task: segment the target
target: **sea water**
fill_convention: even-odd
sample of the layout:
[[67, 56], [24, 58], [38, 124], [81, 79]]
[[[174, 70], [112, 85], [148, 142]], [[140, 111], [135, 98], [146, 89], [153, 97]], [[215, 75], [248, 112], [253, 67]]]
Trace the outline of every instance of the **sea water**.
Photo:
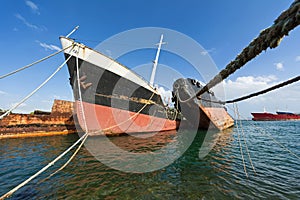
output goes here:
[[[217, 132], [207, 137], [206, 131], [199, 131], [188, 149], [171, 164], [155, 171], [142, 173], [129, 173], [111, 168], [99, 161], [84, 146], [69, 165], [64, 169], [48, 179], [46, 178], [67, 161], [71, 154], [69, 154], [44, 173], [16, 192], [8, 199], [300, 199], [300, 121], [266, 122], [242, 121], [242, 124], [238, 124], [233, 128], [223, 132]], [[0, 196], [4, 194], [17, 185], [38, 171], [75, 142], [80, 137], [76, 135], [14, 139], [0, 139]], [[138, 138], [131, 136], [111, 137], [109, 140], [126, 151], [145, 152], [154, 151], [161, 148], [167, 144], [176, 141], [177, 133], [168, 132], [155, 139], [150, 140]], [[96, 144], [103, 142], [104, 137], [94, 137], [87, 140]]]

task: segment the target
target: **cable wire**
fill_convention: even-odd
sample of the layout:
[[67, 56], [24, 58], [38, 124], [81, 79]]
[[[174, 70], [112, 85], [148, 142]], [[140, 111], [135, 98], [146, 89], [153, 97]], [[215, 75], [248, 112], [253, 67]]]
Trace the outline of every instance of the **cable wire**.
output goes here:
[[62, 68], [68, 61], [71, 57], [71, 54], [65, 61], [65, 62], [58, 67], [55, 72], [54, 72], [40, 85], [34, 90], [18, 103], [8, 110], [3, 114], [0, 117], [0, 121], [4, 117], [8, 115], [14, 110], [17, 108], [28, 99], [33, 95], [39, 90], [54, 77], [55, 74], [59, 72]]
[[37, 64], [42, 62], [62, 52], [73, 46], [73, 44], [69, 46], [56, 52], [45, 57], [41, 59], [30, 64], [16, 70], [1, 76], [0, 75], [0, 79], [2, 79], [6, 77], [10, 76], [14, 74], [30, 67]]

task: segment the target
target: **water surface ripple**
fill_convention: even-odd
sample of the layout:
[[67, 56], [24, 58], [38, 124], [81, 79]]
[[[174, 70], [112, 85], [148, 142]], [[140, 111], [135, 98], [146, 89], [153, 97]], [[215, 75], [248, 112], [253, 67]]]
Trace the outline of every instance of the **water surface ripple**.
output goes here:
[[[177, 160], [169, 166], [154, 172], [136, 174], [123, 172], [112, 169], [96, 160], [84, 146], [74, 160], [63, 170], [49, 179], [44, 180], [65, 162], [70, 154], [53, 166], [46, 172], [18, 191], [10, 199], [300, 199], [300, 159], [288, 152], [287, 148], [300, 157], [300, 122], [265, 122], [243, 121], [243, 128], [249, 151], [256, 173], [252, 169], [241, 131], [239, 131], [242, 144], [248, 179], [245, 173], [239, 145], [238, 132], [236, 128], [223, 132], [206, 135], [204, 131], [199, 131], [194, 141], [188, 150]], [[4, 194], [46, 165], [78, 139], [77, 135], [15, 139], [0, 139], [0, 195]], [[154, 151], [163, 147], [166, 143], [176, 140], [176, 132], [163, 134], [159, 140], [137, 140], [133, 137], [126, 136], [110, 138], [112, 142], [125, 150], [139, 152]], [[101, 137], [89, 138], [90, 142], [96, 142], [101, 144]], [[286, 149], [274, 142], [276, 141], [283, 145]]]

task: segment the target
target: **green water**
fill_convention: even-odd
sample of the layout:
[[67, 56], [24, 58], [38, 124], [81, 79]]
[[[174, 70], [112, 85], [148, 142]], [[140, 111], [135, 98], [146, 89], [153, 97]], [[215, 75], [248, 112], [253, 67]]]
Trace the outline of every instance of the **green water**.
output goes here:
[[[225, 132], [217, 133], [210, 133], [208, 138], [204, 131], [199, 131], [192, 144], [187, 151], [170, 165], [156, 171], [144, 173], [127, 173], [110, 168], [99, 162], [84, 146], [73, 161], [62, 171], [56, 174], [49, 179], [44, 180], [65, 162], [71, 154], [69, 154], [40, 176], [16, 192], [10, 199], [300, 199], [300, 122], [263, 122], [243, 121], [243, 128], [248, 148], [256, 173], [252, 169], [243, 138], [243, 132], [235, 127]], [[78, 139], [77, 135], [16, 139], [0, 139], [0, 195], [4, 194], [46, 165]], [[110, 138], [111, 142], [125, 150], [139, 152], [150, 152], [161, 148], [168, 143], [176, 141], [177, 137], [176, 133], [169, 132], [154, 139], [148, 140], [138, 139], [128, 136]], [[102, 137], [90, 138], [88, 142], [92, 142], [100, 145], [103, 139]], [[245, 174], [238, 135], [240, 137], [247, 175]], [[206, 157], [202, 158], [207, 153]]]

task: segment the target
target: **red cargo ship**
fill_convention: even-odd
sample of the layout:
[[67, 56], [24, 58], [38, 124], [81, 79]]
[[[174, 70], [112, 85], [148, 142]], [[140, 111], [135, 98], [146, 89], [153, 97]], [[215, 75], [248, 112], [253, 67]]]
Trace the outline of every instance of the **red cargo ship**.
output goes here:
[[252, 120], [257, 121], [278, 121], [295, 120], [300, 120], [300, 114], [293, 113], [289, 112], [276, 112], [276, 114], [265, 112], [261, 113], [251, 113], [253, 116]]

